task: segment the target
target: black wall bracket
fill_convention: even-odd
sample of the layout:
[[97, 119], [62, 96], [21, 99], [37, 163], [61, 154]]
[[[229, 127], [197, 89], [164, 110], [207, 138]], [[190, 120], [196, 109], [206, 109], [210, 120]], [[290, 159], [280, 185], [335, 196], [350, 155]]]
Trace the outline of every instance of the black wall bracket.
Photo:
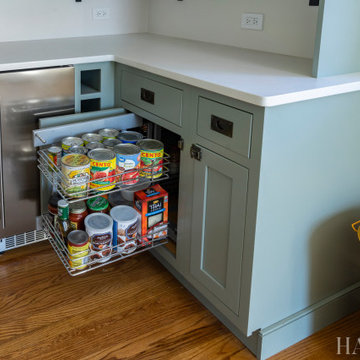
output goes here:
[[309, 6], [319, 6], [319, 0], [309, 0]]

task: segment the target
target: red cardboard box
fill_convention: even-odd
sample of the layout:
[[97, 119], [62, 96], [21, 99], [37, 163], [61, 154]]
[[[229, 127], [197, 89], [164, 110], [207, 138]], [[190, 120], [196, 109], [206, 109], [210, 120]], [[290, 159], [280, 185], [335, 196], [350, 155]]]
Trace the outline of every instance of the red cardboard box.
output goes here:
[[160, 185], [156, 184], [148, 188], [149, 189], [139, 191], [134, 194], [134, 208], [138, 211], [140, 218], [140, 223], [139, 236], [145, 236], [144, 241], [153, 241], [167, 236], [168, 210], [168, 194]]

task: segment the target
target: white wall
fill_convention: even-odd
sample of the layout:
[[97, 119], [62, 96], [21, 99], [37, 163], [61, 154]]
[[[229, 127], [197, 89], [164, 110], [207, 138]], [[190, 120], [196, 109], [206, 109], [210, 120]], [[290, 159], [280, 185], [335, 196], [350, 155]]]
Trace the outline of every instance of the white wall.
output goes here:
[[[184, 0], [180, 2], [176, 0], [150, 0], [149, 25], [149, 31], [154, 33], [223, 44], [284, 54], [312, 58], [314, 46], [318, 7], [309, 7], [309, 0]], [[242, 12], [256, 12], [265, 14], [264, 25], [264, 32], [240, 29]]]
[[[26, 40], [37, 39], [115, 34], [134, 32], [146, 32], [148, 24], [148, 0], [84, 0], [78, 3], [73, 0], [0, 0], [0, 41]], [[110, 18], [101, 20], [92, 20], [92, 8], [97, 8], [101, 7], [110, 8]]]

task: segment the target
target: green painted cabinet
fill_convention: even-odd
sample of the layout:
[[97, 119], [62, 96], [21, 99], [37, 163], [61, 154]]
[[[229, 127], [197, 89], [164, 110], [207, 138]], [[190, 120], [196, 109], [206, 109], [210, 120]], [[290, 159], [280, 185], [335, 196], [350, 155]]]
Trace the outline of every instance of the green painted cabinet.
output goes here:
[[98, 62], [100, 63], [79, 64], [75, 65], [75, 112], [88, 112], [112, 108], [115, 104], [115, 81], [114, 77], [115, 65], [113, 62]]
[[[117, 103], [126, 109], [181, 136], [184, 141], [180, 167], [178, 229], [175, 257], [165, 249], [154, 250], [154, 255], [209, 309], [262, 360], [298, 341], [360, 307], [360, 247], [350, 226], [359, 216], [359, 187], [360, 171], [357, 165], [360, 149], [358, 137], [360, 129], [358, 105], [360, 98], [360, 92], [346, 94], [272, 107], [262, 108], [138, 70], [119, 65], [117, 69]], [[174, 102], [172, 116], [165, 104], [167, 96], [157, 88], [158, 84], [180, 90], [169, 94], [169, 104]], [[154, 107], [145, 105], [141, 99], [141, 87], [154, 93]], [[134, 87], [127, 77], [128, 89], [121, 85], [123, 70], [130, 71], [136, 80]], [[196, 144], [201, 153], [197, 160], [196, 152], [191, 153], [192, 144]]]
[[239, 311], [239, 307], [241, 280], [241, 272], [247, 193], [248, 171], [247, 169], [204, 148], [198, 147], [201, 152], [201, 160], [194, 160], [194, 186], [191, 241], [190, 270], [192, 276], [237, 315]]

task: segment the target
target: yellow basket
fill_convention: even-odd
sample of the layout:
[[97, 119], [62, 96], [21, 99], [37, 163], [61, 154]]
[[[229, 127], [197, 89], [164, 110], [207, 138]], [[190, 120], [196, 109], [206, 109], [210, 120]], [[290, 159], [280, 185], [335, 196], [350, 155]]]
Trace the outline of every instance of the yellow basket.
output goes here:
[[[360, 221], [359, 219], [358, 221], [352, 224], [352, 226], [353, 230], [357, 233], [359, 241], [360, 241]], [[356, 227], [356, 225], [359, 225], [359, 226]]]

